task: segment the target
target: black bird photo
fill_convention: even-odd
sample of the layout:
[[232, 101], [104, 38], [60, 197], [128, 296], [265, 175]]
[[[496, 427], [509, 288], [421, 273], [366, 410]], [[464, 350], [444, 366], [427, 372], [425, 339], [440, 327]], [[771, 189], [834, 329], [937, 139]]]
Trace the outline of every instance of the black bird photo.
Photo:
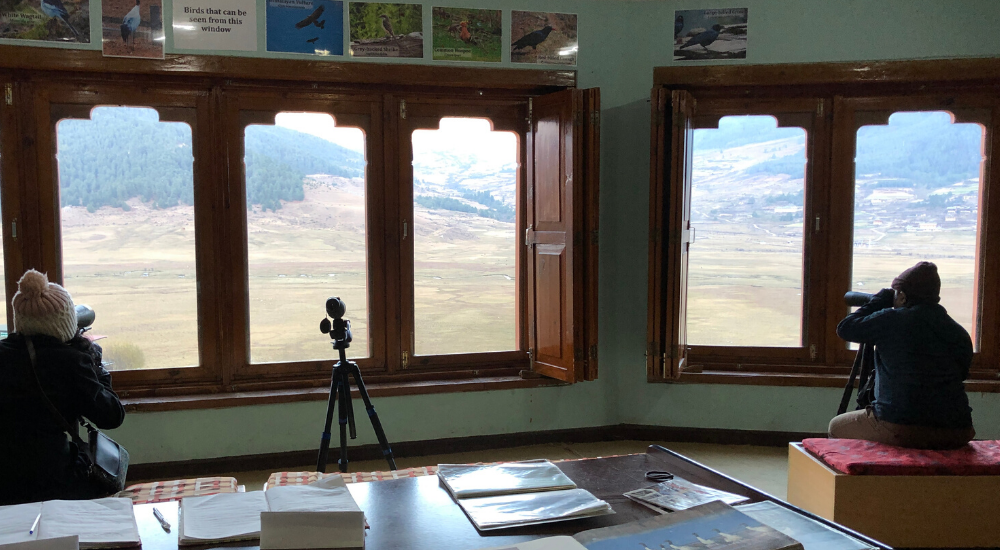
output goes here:
[[321, 5], [317, 8], [308, 16], [295, 24], [295, 28], [300, 29], [304, 28], [316, 22], [321, 16], [325, 10], [325, 6]]
[[524, 36], [516, 41], [512, 44], [512, 51], [529, 47], [529, 46], [536, 50], [538, 45], [545, 41], [553, 29], [551, 26], [547, 25], [539, 30], [534, 31]]

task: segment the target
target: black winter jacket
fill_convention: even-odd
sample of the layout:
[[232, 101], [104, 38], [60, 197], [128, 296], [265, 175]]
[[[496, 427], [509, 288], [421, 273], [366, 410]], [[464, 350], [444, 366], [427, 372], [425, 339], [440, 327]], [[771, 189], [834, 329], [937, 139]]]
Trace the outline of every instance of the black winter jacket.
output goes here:
[[[34, 377], [24, 337], [13, 334], [0, 342], [0, 459], [3, 463], [0, 478], [0, 505], [52, 499], [94, 498], [93, 489], [81, 472], [77, 448], [69, 439], [41, 397]], [[47, 396], [70, 425], [74, 425], [78, 418], [84, 417], [101, 429], [114, 429], [122, 424], [125, 413], [117, 395], [112, 391], [110, 375], [100, 364], [90, 342], [79, 336], [64, 344], [50, 336], [31, 336], [36, 351], [38, 379]], [[86, 432], [80, 436], [86, 441]]]

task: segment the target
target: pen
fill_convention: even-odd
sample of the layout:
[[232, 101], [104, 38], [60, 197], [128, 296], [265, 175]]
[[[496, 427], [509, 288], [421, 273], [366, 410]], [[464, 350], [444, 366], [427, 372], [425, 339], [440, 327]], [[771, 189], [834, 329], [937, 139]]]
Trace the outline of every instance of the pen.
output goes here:
[[41, 514], [40, 512], [36, 517], [29, 531], [29, 535], [34, 534], [38, 526]]
[[166, 521], [164, 517], [159, 510], [154, 507], [153, 509], [153, 513], [155, 517], [159, 522], [164, 531], [170, 533], [170, 524]]

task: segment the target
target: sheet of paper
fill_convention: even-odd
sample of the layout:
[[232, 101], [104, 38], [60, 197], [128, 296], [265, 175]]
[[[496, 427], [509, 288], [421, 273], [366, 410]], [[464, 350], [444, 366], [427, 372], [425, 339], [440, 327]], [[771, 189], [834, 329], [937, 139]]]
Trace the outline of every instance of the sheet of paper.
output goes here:
[[515, 526], [530, 525], [614, 513], [606, 502], [597, 498], [583, 488], [566, 490], [516, 494], [487, 497], [458, 499], [458, 502], [479, 530], [487, 530]]
[[131, 498], [104, 498], [103, 499], [74, 501], [62, 500], [44, 501], [42, 508], [42, 516], [39, 526], [39, 539], [78, 535], [80, 548], [106, 548], [136, 546], [141, 544]]
[[546, 460], [537, 460], [487, 465], [440, 464], [438, 475], [456, 499], [538, 491], [569, 489], [575, 488], [576, 484], [571, 480], [554, 464]]
[[0, 550], [79, 550], [79, 538], [76, 536], [68, 536], [49, 539], [34, 540], [25, 542], [8, 544], [0, 544]]
[[180, 522], [179, 543], [195, 544], [199, 541], [214, 541], [251, 539], [259, 537], [260, 529], [260, 513], [269, 510], [264, 491], [252, 491], [244, 493], [223, 493], [209, 496], [184, 498], [181, 502], [180, 509], [181, 517]]
[[587, 550], [584, 546], [571, 537], [565, 536], [555, 536], [526, 542], [511, 546], [504, 546], [491, 548], [485, 550]]
[[4, 506], [0, 507], [0, 544], [5, 544], [29, 541], [37, 539], [37, 533], [28, 535], [33, 523], [41, 511], [42, 502]]

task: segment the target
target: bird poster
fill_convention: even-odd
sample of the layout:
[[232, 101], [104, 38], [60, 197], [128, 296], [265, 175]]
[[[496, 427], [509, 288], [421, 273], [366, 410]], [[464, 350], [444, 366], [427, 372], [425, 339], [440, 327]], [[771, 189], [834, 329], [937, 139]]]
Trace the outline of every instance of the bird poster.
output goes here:
[[500, 10], [470, 9], [443, 7], [432, 7], [432, 56], [434, 60], [489, 62], [500, 62], [502, 50], [502, 18]]
[[164, 59], [164, 36], [162, 0], [102, 0], [102, 50], [104, 56], [160, 59]]
[[343, 2], [339, 0], [266, 0], [266, 37], [267, 51], [324, 55], [344, 55], [344, 9]]
[[577, 14], [572, 14], [520, 11], [512, 11], [510, 41], [511, 39], [511, 62], [518, 63], [576, 65], [578, 48], [577, 31]]
[[255, 0], [173, 0], [173, 13], [172, 22], [174, 50], [198, 50], [257, 51], [257, 4]]
[[90, 43], [90, 0], [0, 0], [0, 39], [14, 39]]
[[747, 59], [747, 8], [727, 8], [725, 9], [681, 10], [675, 11], [674, 44], [674, 61], [690, 61], [740, 59]]
[[355, 57], [385, 57], [424, 58], [423, 12], [421, 4], [408, 4], [361, 2], [350, 2], [349, 7], [350, 39], [350, 54]]

